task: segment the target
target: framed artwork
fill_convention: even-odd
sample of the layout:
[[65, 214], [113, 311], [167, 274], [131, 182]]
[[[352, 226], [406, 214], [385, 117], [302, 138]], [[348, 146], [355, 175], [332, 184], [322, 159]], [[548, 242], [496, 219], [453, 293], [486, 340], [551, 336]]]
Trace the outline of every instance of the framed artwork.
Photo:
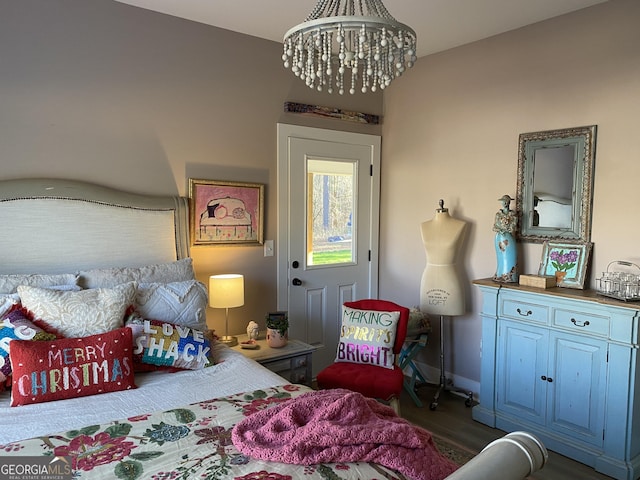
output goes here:
[[539, 271], [539, 275], [551, 276], [555, 276], [557, 285], [563, 287], [583, 289], [592, 245], [590, 242], [584, 243], [567, 243], [546, 241], [543, 245], [542, 257]]
[[263, 245], [264, 189], [264, 184], [231, 182], [211, 180], [189, 179], [190, 217], [191, 240], [193, 245]]

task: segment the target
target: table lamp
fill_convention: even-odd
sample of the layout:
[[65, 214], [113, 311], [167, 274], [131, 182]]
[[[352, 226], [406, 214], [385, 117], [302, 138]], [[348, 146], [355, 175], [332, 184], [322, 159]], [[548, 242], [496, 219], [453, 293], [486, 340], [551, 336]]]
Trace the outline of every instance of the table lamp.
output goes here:
[[209, 281], [209, 305], [213, 308], [226, 308], [225, 335], [219, 340], [230, 346], [235, 346], [238, 342], [237, 338], [233, 336], [229, 336], [229, 308], [238, 307], [244, 305], [244, 280], [243, 275], [237, 274], [224, 274], [210, 276]]

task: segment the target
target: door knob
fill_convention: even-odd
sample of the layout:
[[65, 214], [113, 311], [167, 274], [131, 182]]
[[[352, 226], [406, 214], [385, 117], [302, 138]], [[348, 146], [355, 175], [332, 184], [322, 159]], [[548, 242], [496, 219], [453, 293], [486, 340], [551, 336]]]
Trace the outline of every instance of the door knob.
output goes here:
[[292, 283], [294, 286], [298, 286], [302, 285], [302, 281], [298, 278], [294, 278], [292, 281]]

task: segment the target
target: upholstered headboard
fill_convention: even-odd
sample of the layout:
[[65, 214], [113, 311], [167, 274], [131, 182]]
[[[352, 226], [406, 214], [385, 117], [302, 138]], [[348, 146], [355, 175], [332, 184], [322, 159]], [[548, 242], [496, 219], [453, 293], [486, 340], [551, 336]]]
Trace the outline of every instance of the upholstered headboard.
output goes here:
[[125, 192], [102, 186], [76, 181], [53, 179], [22, 179], [0, 181], [0, 274], [33, 273], [67, 273], [82, 269], [122, 266], [138, 266], [175, 261], [189, 256], [188, 199], [183, 197], [148, 196]]

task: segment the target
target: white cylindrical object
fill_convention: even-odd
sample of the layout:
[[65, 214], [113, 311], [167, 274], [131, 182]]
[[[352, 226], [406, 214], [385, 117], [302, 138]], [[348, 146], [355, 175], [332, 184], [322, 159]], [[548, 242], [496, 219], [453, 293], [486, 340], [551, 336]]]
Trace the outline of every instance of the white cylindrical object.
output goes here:
[[448, 477], [447, 480], [478, 480], [492, 478], [499, 478], [503, 480], [522, 480], [533, 473], [543, 468], [548, 459], [548, 452], [542, 443], [532, 434], [525, 432], [513, 432], [490, 443], [479, 454]]

